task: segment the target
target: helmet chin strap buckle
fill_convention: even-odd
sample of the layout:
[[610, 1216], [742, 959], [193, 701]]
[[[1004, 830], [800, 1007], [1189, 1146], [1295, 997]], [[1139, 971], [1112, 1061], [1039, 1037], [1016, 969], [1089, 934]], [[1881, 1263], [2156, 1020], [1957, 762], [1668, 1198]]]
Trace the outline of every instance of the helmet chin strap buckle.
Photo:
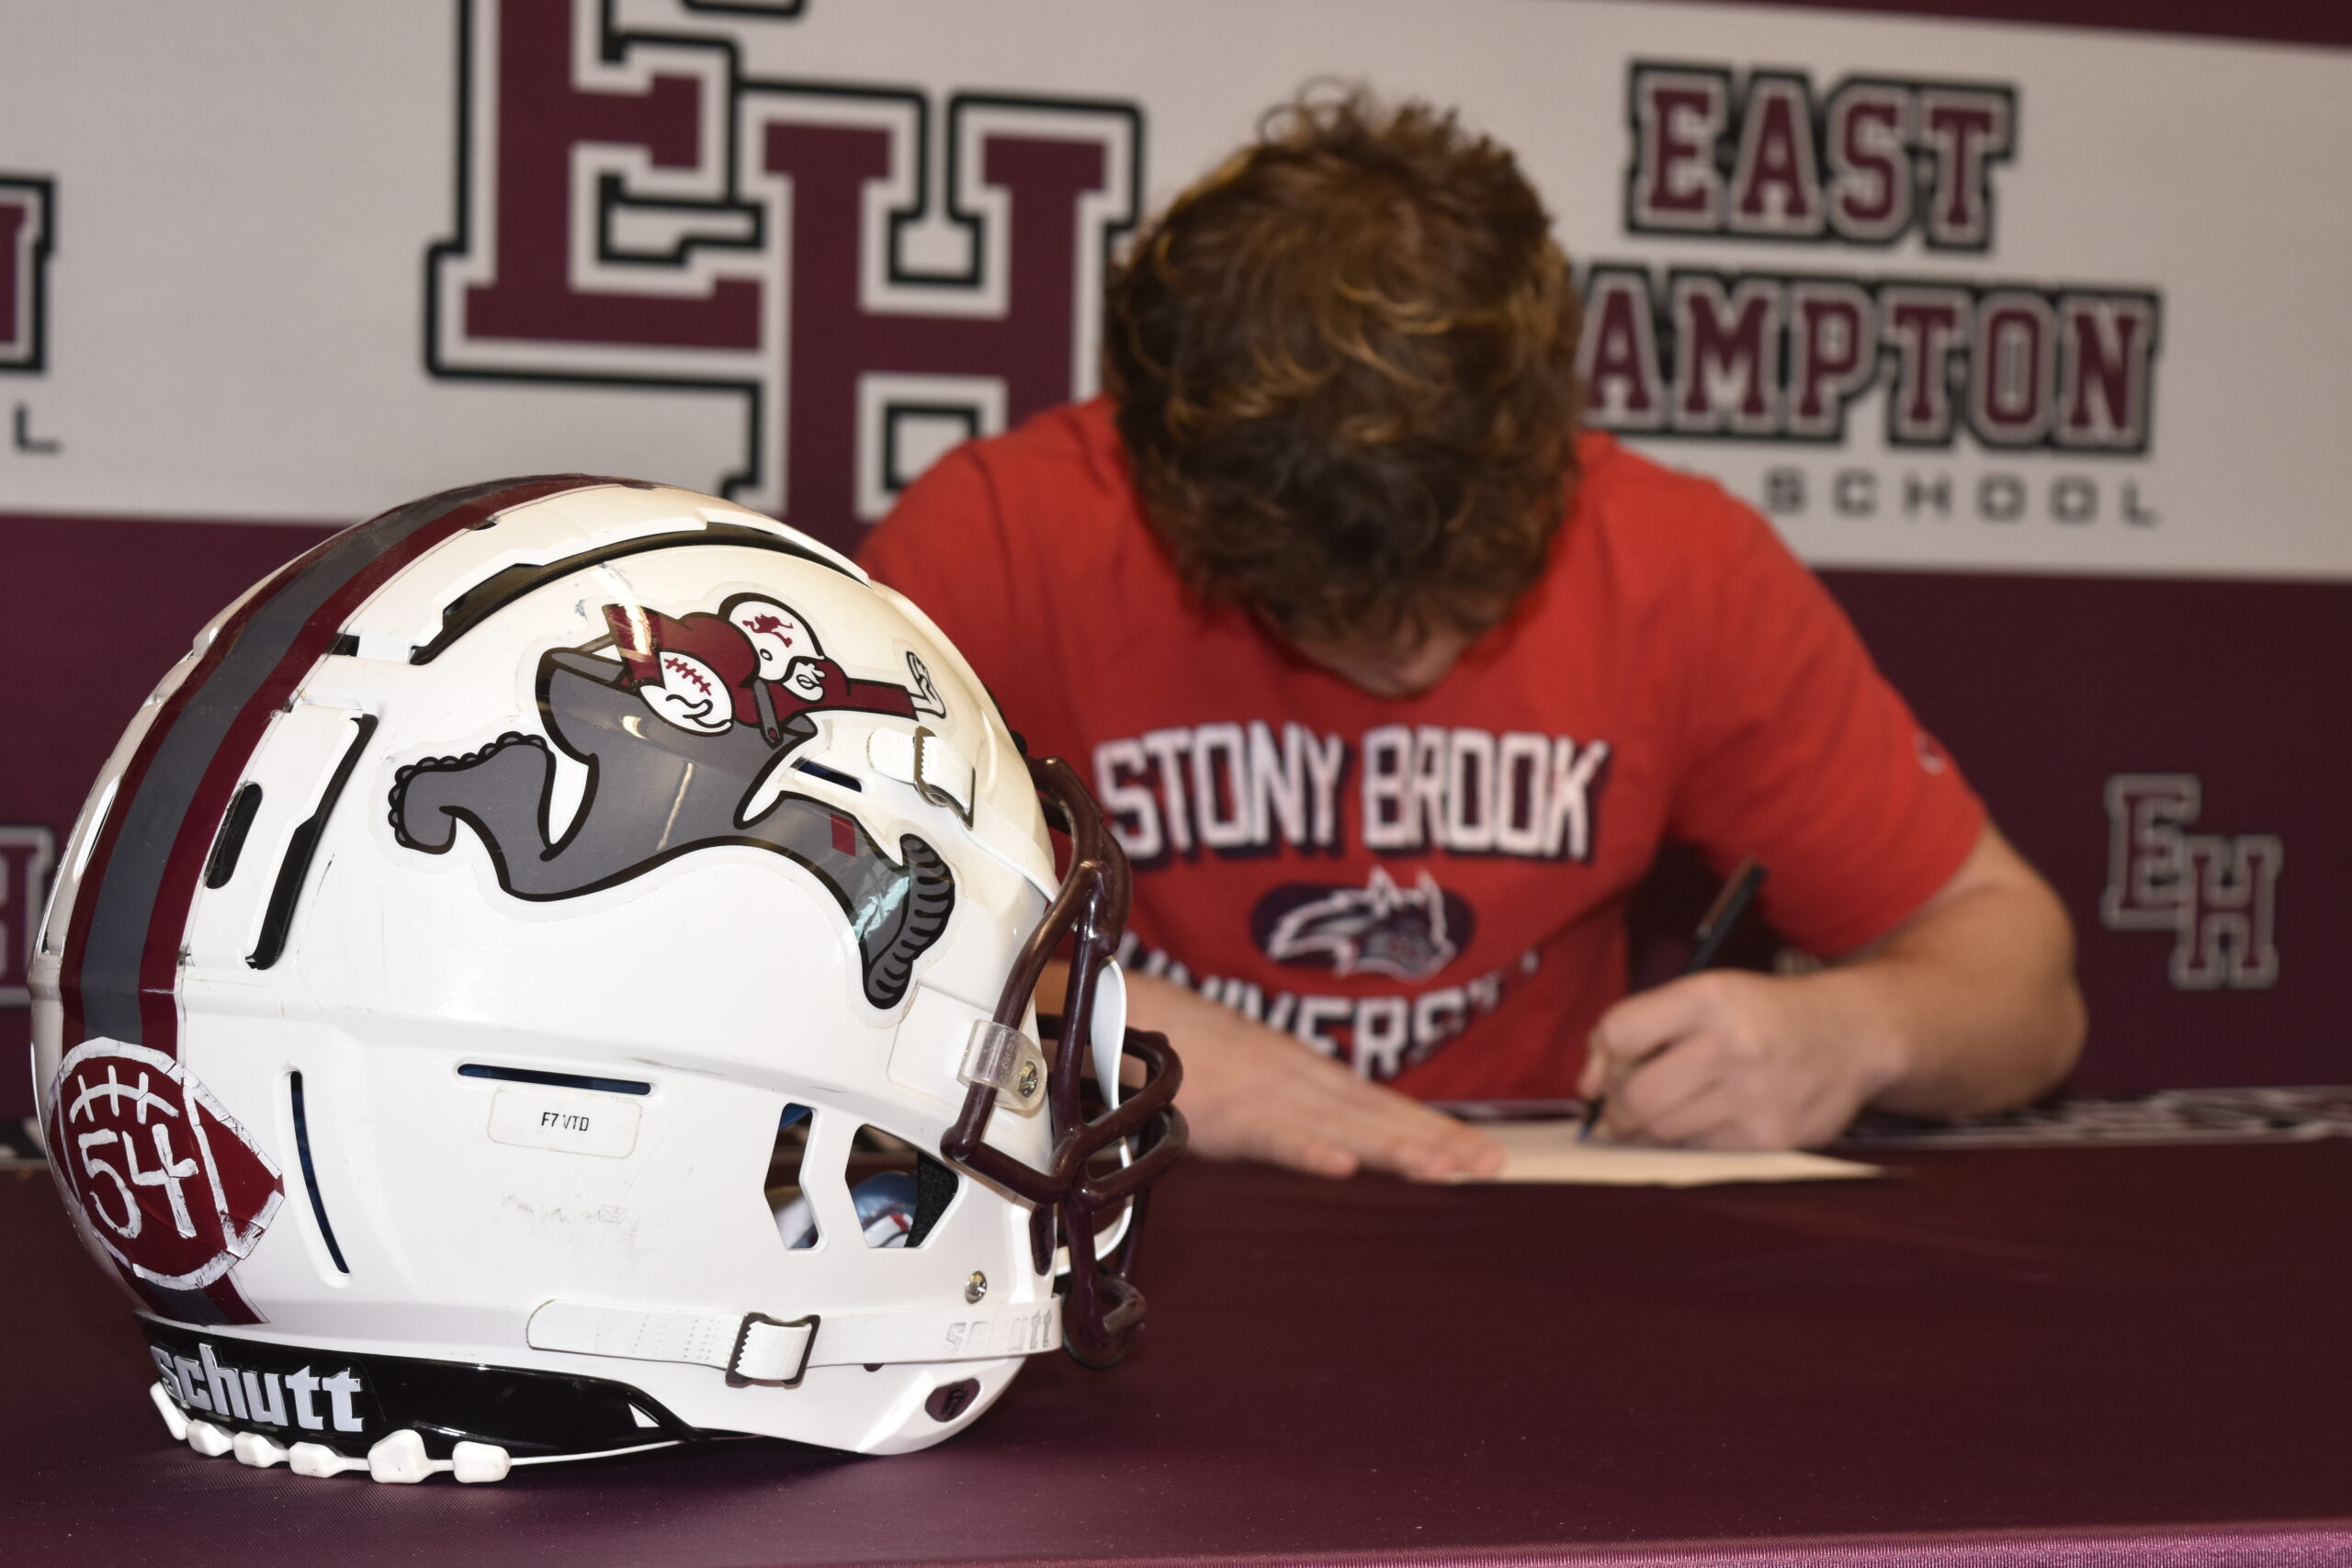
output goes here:
[[[975, 770], [969, 762], [947, 748], [936, 734], [920, 724], [913, 735], [913, 785], [924, 801], [955, 812], [968, 829], [972, 824]], [[960, 784], [962, 799], [954, 792]]]
[[[743, 1318], [727, 1363], [726, 1381], [729, 1387], [760, 1386], [792, 1388], [798, 1386], [807, 1372], [821, 1318], [817, 1314], [786, 1323], [758, 1313], [749, 1313]], [[781, 1375], [789, 1365], [789, 1375]]]
[[947, 810], [967, 828], [973, 826], [977, 773], [973, 763], [930, 728], [918, 724], [910, 734], [895, 728], [874, 729], [868, 739], [868, 758], [875, 769], [885, 776], [910, 785], [924, 803]]

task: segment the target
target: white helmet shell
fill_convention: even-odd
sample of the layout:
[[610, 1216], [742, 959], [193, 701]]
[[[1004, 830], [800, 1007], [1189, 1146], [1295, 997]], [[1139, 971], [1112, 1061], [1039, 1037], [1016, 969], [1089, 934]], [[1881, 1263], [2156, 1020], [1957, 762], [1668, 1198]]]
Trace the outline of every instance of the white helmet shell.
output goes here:
[[[469, 487], [399, 508], [322, 544], [224, 611], [152, 695], [101, 775], [66, 852], [34, 964], [36, 1070], [52, 1165], [88, 1247], [135, 1294], [158, 1366], [157, 1405], [192, 1447], [310, 1473], [496, 1480], [510, 1466], [754, 1433], [875, 1453], [927, 1447], [985, 1410], [1028, 1355], [1065, 1342], [1090, 1362], [1116, 1359], [1142, 1313], [1126, 1276], [1144, 1190], [1182, 1146], [1172, 1055], [1091, 1006], [1125, 913], [1125, 866], [1067, 766], [1027, 762], [972, 671], [920, 613], [820, 544], [725, 501], [634, 482], [566, 476]], [[1121, 1037], [1041, 1039], [1028, 993], [1056, 943], [1076, 934], [1069, 1012]], [[1081, 1100], [1082, 1066], [1139, 1058], [1145, 1087]], [[1045, 811], [1073, 836], [1059, 876]]]

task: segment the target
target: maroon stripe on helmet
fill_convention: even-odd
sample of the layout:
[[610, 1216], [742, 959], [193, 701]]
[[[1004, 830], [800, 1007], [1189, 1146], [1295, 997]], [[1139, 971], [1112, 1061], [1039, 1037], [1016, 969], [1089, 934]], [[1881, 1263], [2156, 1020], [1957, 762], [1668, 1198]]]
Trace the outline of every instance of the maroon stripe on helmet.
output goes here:
[[437, 544], [516, 505], [567, 491], [615, 482], [591, 476], [567, 474], [470, 487], [394, 509], [322, 542], [276, 573], [222, 626], [198, 663], [160, 708], [126, 768], [75, 897], [60, 980], [67, 1049], [96, 1033], [177, 1055], [179, 956], [188, 918], [213, 837], [272, 714], [284, 705], [356, 611], [394, 575]]
[[105, 886], [121, 834], [125, 807], [145, 777], [162, 739], [232, 638], [258, 605], [270, 600], [308, 557], [307, 553], [273, 572], [222, 626], [198, 663], [159, 708], [120, 776], [77, 887], [61, 957], [60, 988], [62, 1017], [61, 1053], [70, 1051], [89, 1037], [84, 1008], [83, 961], [96, 910], [98, 890]]

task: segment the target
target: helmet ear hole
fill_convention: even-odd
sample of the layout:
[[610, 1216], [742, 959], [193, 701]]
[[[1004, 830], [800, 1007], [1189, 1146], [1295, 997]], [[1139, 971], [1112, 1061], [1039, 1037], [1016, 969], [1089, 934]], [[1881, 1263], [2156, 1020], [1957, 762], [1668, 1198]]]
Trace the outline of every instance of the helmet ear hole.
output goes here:
[[787, 1104], [781, 1114], [765, 1177], [763, 1197], [775, 1220], [779, 1238], [788, 1250], [812, 1250], [822, 1237], [818, 1219], [801, 1186], [801, 1172], [814, 1122], [813, 1111], [806, 1105]]
[[917, 1201], [913, 1224], [907, 1241], [910, 1247], [921, 1247], [951, 1205], [961, 1183], [952, 1168], [918, 1150], [916, 1170]]
[[860, 1128], [853, 1142], [845, 1175], [868, 1248], [914, 1248], [922, 1246], [953, 1202], [960, 1182], [954, 1170], [907, 1141], [870, 1124]]

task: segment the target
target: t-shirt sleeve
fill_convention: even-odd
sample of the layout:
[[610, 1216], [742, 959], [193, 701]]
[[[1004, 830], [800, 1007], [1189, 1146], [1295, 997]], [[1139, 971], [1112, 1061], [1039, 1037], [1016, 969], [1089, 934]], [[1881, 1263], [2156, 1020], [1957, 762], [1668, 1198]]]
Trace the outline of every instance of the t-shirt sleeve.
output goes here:
[[1712, 560], [1694, 569], [1709, 589], [1684, 601], [1699, 618], [1683, 628], [1695, 656], [1688, 665], [1682, 732], [1684, 760], [1668, 829], [1722, 869], [1750, 854], [1766, 865], [1763, 912], [1788, 939], [1825, 957], [1852, 951], [1894, 930], [1948, 882], [1973, 848], [1986, 819], [1984, 807], [1953, 762], [1872, 663], [1857, 633], [1824, 587], [1791, 553], [1759, 515], [1720, 495], [1695, 529]]
[[1050, 719], [1039, 705], [1057, 700], [1042, 672], [1051, 664], [1048, 651], [1028, 643], [1023, 632], [1043, 627], [1042, 606], [1029, 603], [1040, 593], [1018, 557], [996, 487], [975, 448], [967, 446], [945, 455], [904, 491], [888, 517], [871, 532], [859, 551], [859, 562], [874, 578], [910, 598], [943, 630], [989, 688], [1012, 728], [1033, 733]]

